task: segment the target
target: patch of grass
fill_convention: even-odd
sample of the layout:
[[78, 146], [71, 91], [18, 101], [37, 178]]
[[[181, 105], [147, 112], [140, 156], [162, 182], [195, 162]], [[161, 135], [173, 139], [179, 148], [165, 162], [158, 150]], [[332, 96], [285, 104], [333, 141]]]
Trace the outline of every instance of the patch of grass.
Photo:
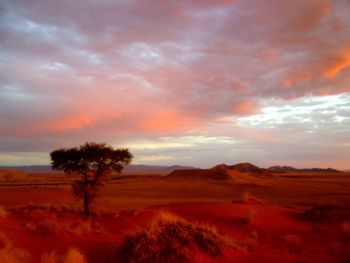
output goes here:
[[52, 216], [48, 216], [50, 217], [43, 218], [36, 221], [32, 221], [25, 224], [24, 227], [42, 235], [71, 235], [79, 237], [89, 236], [87, 235], [91, 234], [100, 234], [105, 232], [104, 228], [99, 224], [90, 220], [67, 218], [62, 219], [62, 217]]
[[345, 217], [348, 212], [346, 209], [337, 205], [331, 204], [318, 204], [311, 207], [311, 208], [304, 211], [304, 218], [309, 221], [316, 222], [320, 222], [324, 221], [331, 222], [336, 222], [340, 220]]
[[202, 253], [212, 257], [217, 257], [222, 256], [222, 249], [231, 244], [231, 240], [228, 238], [219, 234], [216, 228], [205, 225], [201, 225], [196, 223], [192, 223], [171, 213], [162, 211], [155, 217], [145, 229], [128, 236], [122, 243], [118, 251], [118, 262], [140, 262], [138, 263], [149, 262], [157, 263], [166, 262], [193, 262], [198, 255]]
[[0, 232], [0, 263], [24, 263], [29, 262], [29, 258], [30, 258], [29, 254], [26, 250], [14, 247], [12, 243], [7, 237], [7, 236]]
[[296, 234], [287, 234], [289, 235], [285, 235], [284, 238], [285, 243], [288, 250], [289, 251], [295, 253], [299, 253], [302, 251], [301, 240], [300, 236]]
[[240, 199], [236, 200], [232, 200], [232, 203], [247, 204], [263, 204], [265, 203], [261, 200], [252, 195], [249, 191], [244, 191], [241, 195]]
[[79, 215], [82, 213], [81, 212], [74, 209], [72, 209], [66, 206], [55, 206], [49, 203], [45, 204], [39, 204], [41, 205], [33, 204], [29, 204], [25, 206], [11, 208], [11, 212], [20, 216], [40, 217], [41, 216], [47, 215], [48, 213], [52, 214], [67, 215]]
[[115, 216], [116, 218], [122, 216], [136, 216], [140, 211], [141, 213], [142, 209], [139, 210], [135, 209], [131, 209], [129, 210], [120, 210]]
[[74, 210], [69, 209], [66, 207], [57, 207], [50, 205], [39, 206], [35, 205], [29, 205], [24, 207], [20, 208], [13, 209], [12, 212], [16, 215], [27, 218], [26, 222], [23, 226], [27, 229], [31, 230], [39, 234], [46, 235], [71, 235], [79, 237], [83, 237], [92, 234], [100, 234], [105, 233], [105, 229], [98, 223], [92, 218], [86, 219], [81, 217], [80, 213]]
[[340, 232], [342, 239], [346, 242], [350, 241], [350, 222], [344, 222], [340, 224]]
[[74, 248], [70, 248], [66, 253], [60, 253], [56, 250], [49, 253], [46, 253], [41, 256], [41, 263], [87, 263], [87, 259], [86, 258], [78, 249]]
[[6, 209], [4, 207], [0, 206], [0, 218], [3, 218], [7, 216], [8, 214], [8, 213]]
[[0, 173], [0, 182], [3, 183], [7, 184], [8, 183], [12, 183], [16, 182], [23, 181], [27, 178], [27, 174], [18, 171], [12, 170], [1, 170]]
[[253, 221], [257, 214], [256, 210], [252, 208], [248, 208], [250, 209], [248, 210], [246, 215], [243, 219], [242, 217], [242, 223], [248, 225], [252, 224]]

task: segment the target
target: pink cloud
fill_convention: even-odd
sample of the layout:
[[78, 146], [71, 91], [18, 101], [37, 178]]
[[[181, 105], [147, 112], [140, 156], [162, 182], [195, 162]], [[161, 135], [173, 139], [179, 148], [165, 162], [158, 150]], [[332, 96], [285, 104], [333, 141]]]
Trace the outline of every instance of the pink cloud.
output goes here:
[[258, 103], [251, 101], [241, 101], [236, 104], [232, 106], [232, 113], [239, 115], [251, 115], [255, 114], [259, 112], [261, 107]]
[[[103, 137], [111, 140], [128, 135], [135, 137], [165, 136], [170, 134], [185, 135], [194, 131], [210, 130], [211, 135], [232, 133], [237, 127], [227, 122], [221, 130], [212, 128], [216, 120], [232, 119], [258, 114], [265, 108], [262, 102], [271, 98], [293, 100], [309, 95], [320, 96], [350, 92], [350, 81], [347, 75], [350, 65], [350, 58], [348, 50], [350, 21], [349, 15], [350, 5], [344, 1], [311, 0], [267, 1], [238, 0], [198, 1], [62, 1], [58, 4], [54, 1], [33, 0], [29, 2], [23, 1], [7, 1], [1, 10], [0, 97], [0, 136], [14, 137], [21, 142], [27, 138], [40, 141], [44, 137], [57, 142], [79, 137], [86, 139]], [[267, 133], [266, 138], [273, 137]]]
[[346, 52], [346, 53], [341, 54], [334, 59], [334, 60], [329, 62], [329, 66], [325, 71], [324, 69], [323, 75], [328, 78], [333, 78], [337, 76], [340, 72], [350, 67], [350, 52]]

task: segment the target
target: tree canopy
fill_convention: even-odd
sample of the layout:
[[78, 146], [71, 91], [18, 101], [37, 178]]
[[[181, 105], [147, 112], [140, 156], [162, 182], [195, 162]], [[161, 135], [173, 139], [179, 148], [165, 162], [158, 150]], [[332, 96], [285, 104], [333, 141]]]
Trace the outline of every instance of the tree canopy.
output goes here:
[[78, 199], [83, 198], [84, 200], [84, 212], [87, 217], [90, 213], [89, 204], [94, 199], [99, 188], [102, 184], [102, 178], [111, 173], [116, 172], [120, 173], [125, 166], [131, 162], [132, 156], [128, 149], [114, 149], [104, 143], [86, 143], [78, 147], [57, 149], [51, 152], [50, 154], [52, 162], [51, 163], [53, 169], [63, 171], [68, 174], [79, 174], [82, 176], [81, 180], [77, 180], [74, 182], [73, 189], [75, 195]]

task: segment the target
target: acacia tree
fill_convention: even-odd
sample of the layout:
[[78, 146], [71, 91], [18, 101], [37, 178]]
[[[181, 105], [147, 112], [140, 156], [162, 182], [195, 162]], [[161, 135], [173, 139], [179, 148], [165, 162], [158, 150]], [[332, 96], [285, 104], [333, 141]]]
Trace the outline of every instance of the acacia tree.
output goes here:
[[90, 204], [94, 199], [100, 187], [103, 183], [103, 179], [109, 174], [114, 171], [120, 173], [124, 167], [131, 162], [132, 156], [128, 149], [115, 149], [103, 143], [86, 143], [80, 147], [68, 148], [69, 149], [64, 148], [55, 150], [50, 153], [52, 169], [61, 170], [68, 174], [74, 174], [82, 176], [80, 180], [75, 180], [73, 184], [73, 190], [74, 194], [77, 199], [83, 199], [84, 209], [84, 215], [87, 216], [91, 215], [90, 208]]

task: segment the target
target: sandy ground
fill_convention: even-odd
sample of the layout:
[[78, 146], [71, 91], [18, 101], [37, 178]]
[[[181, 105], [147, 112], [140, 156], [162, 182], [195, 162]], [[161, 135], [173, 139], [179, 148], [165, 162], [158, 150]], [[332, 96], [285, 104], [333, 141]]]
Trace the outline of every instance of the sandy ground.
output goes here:
[[[169, 211], [191, 222], [198, 222], [216, 227], [220, 233], [229, 236], [232, 240], [232, 245], [224, 249], [223, 256], [214, 258], [208, 257], [204, 262], [350, 262], [350, 174], [284, 174], [261, 177], [242, 174], [230, 180], [211, 180], [200, 178], [165, 178], [161, 176], [141, 176], [131, 175], [110, 181], [102, 190], [94, 206], [97, 215], [86, 221], [76, 212], [81, 206], [81, 201], [75, 201], [68, 185], [60, 184], [60, 175], [37, 175], [28, 176], [24, 182], [17, 180], [0, 185], [0, 255], [7, 253], [8, 258], [0, 257], [0, 263], [20, 262], [21, 258], [10, 258], [9, 254], [23, 255], [23, 262], [41, 262], [49, 253], [63, 254], [70, 248], [76, 248], [86, 257], [88, 262], [116, 262], [116, 251], [125, 236], [145, 227], [159, 211]], [[329, 205], [329, 209], [306, 216], [305, 211], [316, 205]], [[35, 182], [44, 183], [56, 182], [56, 185], [32, 187], [19, 184]]]

